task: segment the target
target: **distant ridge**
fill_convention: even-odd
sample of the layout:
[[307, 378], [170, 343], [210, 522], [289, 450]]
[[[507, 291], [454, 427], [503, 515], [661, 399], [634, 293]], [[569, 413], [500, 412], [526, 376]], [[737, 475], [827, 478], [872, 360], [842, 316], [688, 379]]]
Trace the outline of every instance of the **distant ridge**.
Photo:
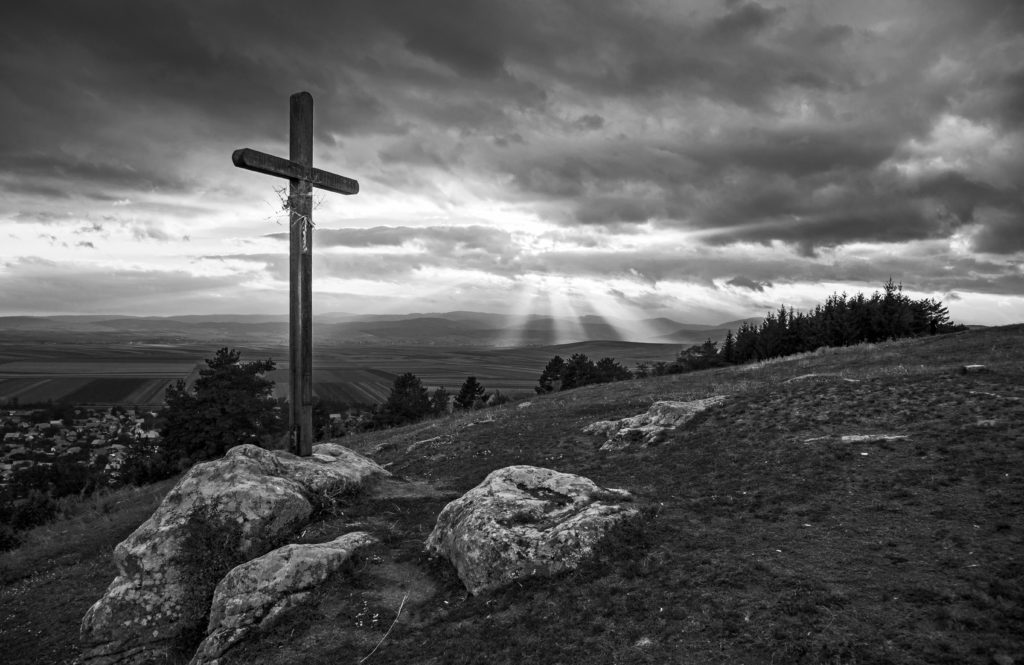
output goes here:
[[[715, 325], [687, 323], [664, 317], [628, 320], [589, 315], [578, 318], [556, 317], [535, 314], [516, 316], [486, 312], [454, 311], [441, 313], [361, 314], [334, 312], [317, 315], [314, 320], [314, 343], [320, 345], [468, 346], [481, 347], [546, 346], [596, 340], [646, 343], [697, 344], [707, 339], [722, 340], [728, 328], [737, 330], [742, 320]], [[239, 345], [287, 343], [287, 315], [254, 315], [208, 314], [203, 315], [148, 316], [99, 315], [17, 316], [0, 317], [0, 329], [7, 339], [25, 341], [29, 339], [67, 341], [82, 335], [99, 335], [112, 343], [182, 343]], [[744, 319], [755, 323], [761, 319]]]

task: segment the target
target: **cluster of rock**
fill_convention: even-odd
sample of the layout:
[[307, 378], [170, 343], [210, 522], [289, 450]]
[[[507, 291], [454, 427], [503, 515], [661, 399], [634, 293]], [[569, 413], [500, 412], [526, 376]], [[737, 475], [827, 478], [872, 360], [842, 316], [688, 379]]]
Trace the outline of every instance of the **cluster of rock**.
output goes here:
[[266, 554], [306, 524], [321, 501], [341, 493], [352, 492], [389, 473], [370, 460], [336, 444], [319, 444], [312, 456], [303, 458], [281, 451], [268, 451], [252, 445], [235, 446], [220, 460], [195, 465], [165, 498], [154, 514], [113, 551], [118, 574], [102, 598], [89, 609], [82, 622], [83, 660], [88, 663], [139, 663], [175, 657], [196, 633], [203, 634], [215, 587], [234, 567]]
[[689, 401], [657, 401], [644, 413], [634, 416], [612, 421], [598, 421], [584, 428], [584, 433], [606, 437], [606, 442], [601, 446], [601, 450], [619, 450], [636, 444], [648, 446], [663, 442], [670, 431], [675, 430], [691, 420], [698, 414], [725, 401], [725, 396], [714, 396], [708, 398]]
[[[250, 635], [268, 628], [283, 615], [310, 599], [314, 591], [358, 552], [378, 541], [370, 534], [359, 530], [323, 544], [281, 544], [309, 522], [316, 508], [341, 493], [351, 494], [389, 476], [388, 472], [369, 459], [337, 444], [320, 444], [308, 459], [247, 445], [232, 448], [221, 460], [195, 465], [170, 492], [152, 516], [114, 550], [118, 574], [102, 598], [89, 609], [82, 622], [83, 662], [91, 665], [183, 661], [194, 650], [191, 665], [215, 665], [227, 651]], [[425, 544], [428, 551], [449, 559], [470, 593], [480, 593], [528, 576], [549, 575], [576, 567], [615, 523], [638, 512], [621, 504], [632, 500], [628, 491], [601, 488], [586, 478], [531, 466], [512, 466], [492, 472], [480, 485], [445, 506]]]

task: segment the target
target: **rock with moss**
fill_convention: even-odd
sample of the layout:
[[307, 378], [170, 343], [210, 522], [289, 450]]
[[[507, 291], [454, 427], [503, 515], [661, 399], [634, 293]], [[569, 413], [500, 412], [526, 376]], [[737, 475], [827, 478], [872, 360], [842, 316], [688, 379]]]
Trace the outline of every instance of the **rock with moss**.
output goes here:
[[224, 654], [239, 642], [269, 628], [285, 614], [309, 601], [315, 590], [349, 561], [359, 550], [375, 543], [376, 539], [364, 532], [352, 532], [327, 543], [313, 544], [293, 544], [277, 549], [234, 568], [217, 585], [213, 597], [206, 637], [197, 650], [190, 665], [216, 665]]
[[714, 396], [709, 398], [687, 401], [657, 401], [644, 413], [634, 416], [612, 421], [598, 421], [584, 428], [584, 433], [602, 436], [607, 440], [601, 445], [601, 450], [619, 450], [635, 445], [648, 446], [658, 444], [665, 440], [667, 434], [693, 419], [696, 415], [725, 401], [725, 396]]
[[621, 505], [632, 500], [630, 492], [619, 489], [604, 489], [585, 477], [532, 466], [512, 466], [491, 472], [482, 483], [446, 506], [439, 515], [436, 525], [426, 542], [427, 552], [445, 557], [452, 563], [465, 586], [474, 595], [506, 585], [518, 579], [533, 576], [548, 576], [578, 567], [612, 526], [624, 519], [637, 516], [638, 510]]
[[341, 494], [354, 492], [377, 479], [390, 475], [376, 463], [336, 444], [315, 445], [313, 456], [302, 458], [283, 451], [268, 451], [252, 445], [236, 446], [221, 459], [195, 465], [170, 491], [153, 515], [115, 548], [114, 559], [118, 574], [105, 593], [87, 612], [81, 625], [84, 664], [142, 663], [186, 657], [203, 636], [213, 590], [227, 571], [276, 547], [307, 522], [317, 507]]

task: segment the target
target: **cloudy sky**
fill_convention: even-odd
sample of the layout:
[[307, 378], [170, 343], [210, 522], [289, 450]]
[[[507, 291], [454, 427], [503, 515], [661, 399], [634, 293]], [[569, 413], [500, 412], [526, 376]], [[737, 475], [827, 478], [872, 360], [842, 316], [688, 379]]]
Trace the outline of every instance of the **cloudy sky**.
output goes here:
[[286, 181], [232, 167], [230, 152], [245, 146], [287, 157], [289, 94], [305, 89], [315, 97], [314, 165], [360, 180], [360, 194], [315, 196], [315, 307], [318, 312], [426, 312], [459, 309], [632, 317], [663, 316], [708, 323], [763, 314], [783, 303], [806, 309], [833, 292], [873, 291], [891, 276], [913, 296], [940, 298], [959, 322], [997, 324], [1024, 321], [1024, 5], [1018, 0], [645, 0], [600, 2], [592, 0], [352, 0], [328, 2], [142, 0], [85, 2], [31, 0], [0, 10], [0, 314], [107, 313], [285, 313], [287, 309], [287, 221], [279, 200]]

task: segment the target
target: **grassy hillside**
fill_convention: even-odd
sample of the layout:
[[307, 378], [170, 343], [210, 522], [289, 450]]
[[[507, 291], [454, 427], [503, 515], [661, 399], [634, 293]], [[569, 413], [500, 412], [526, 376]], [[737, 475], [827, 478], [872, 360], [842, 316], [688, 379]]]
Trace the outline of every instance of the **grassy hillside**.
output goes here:
[[[428, 497], [372, 497], [342, 507], [304, 532], [303, 541], [323, 541], [353, 529], [369, 529], [385, 542], [317, 595], [317, 602], [226, 659], [228, 663], [356, 663], [386, 637], [368, 663], [998, 663], [1024, 662], [1024, 373], [1024, 325], [818, 353], [764, 364], [591, 387], [532, 399], [528, 407], [511, 405], [345, 440], [405, 478], [427, 482], [438, 491]], [[449, 566], [422, 556], [421, 544], [448, 497], [476, 485], [490, 470], [518, 462], [586, 475], [602, 485], [632, 489], [646, 517], [618, 531], [585, 568], [552, 580], [528, 581], [489, 596], [468, 598]], [[0, 557], [0, 649], [16, 663], [73, 662], [78, 619], [113, 575], [108, 548], [143, 518], [142, 511], [114, 508], [85, 532], [69, 524], [67, 539]], [[638, 414], [658, 399], [693, 399], [725, 394], [729, 398], [653, 448], [599, 451], [601, 441], [580, 432], [590, 422]], [[891, 441], [842, 440], [857, 434], [906, 435]], [[986, 364], [988, 372], [961, 374], [963, 364]]]

